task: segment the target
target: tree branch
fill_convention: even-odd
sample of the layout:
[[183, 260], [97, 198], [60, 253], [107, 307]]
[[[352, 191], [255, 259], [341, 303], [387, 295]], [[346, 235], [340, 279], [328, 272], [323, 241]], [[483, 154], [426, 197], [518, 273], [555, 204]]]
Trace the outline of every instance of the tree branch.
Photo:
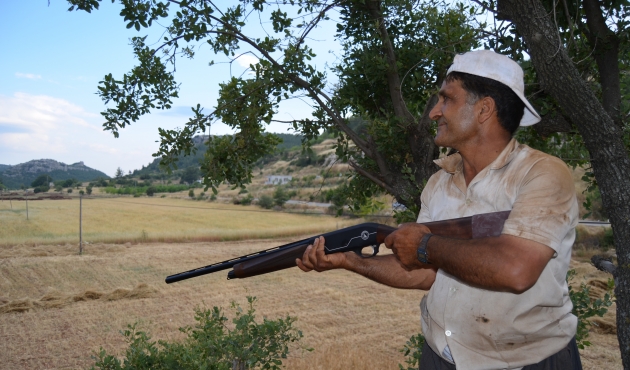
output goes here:
[[354, 161], [350, 160], [349, 162], [350, 166], [363, 176], [369, 179], [376, 184], [391, 194], [395, 195], [397, 194], [393, 188], [384, 182], [375, 175], [368, 171], [362, 168]]

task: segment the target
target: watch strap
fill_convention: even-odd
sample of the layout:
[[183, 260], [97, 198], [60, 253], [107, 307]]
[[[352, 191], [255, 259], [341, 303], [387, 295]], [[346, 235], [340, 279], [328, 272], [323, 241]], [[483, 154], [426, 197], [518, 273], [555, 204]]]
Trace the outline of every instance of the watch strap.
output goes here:
[[429, 260], [428, 259], [428, 254], [426, 250], [428, 243], [429, 239], [435, 234], [430, 233], [426, 233], [423, 237], [417, 250], [417, 257], [419, 261], [425, 264], [430, 264]]

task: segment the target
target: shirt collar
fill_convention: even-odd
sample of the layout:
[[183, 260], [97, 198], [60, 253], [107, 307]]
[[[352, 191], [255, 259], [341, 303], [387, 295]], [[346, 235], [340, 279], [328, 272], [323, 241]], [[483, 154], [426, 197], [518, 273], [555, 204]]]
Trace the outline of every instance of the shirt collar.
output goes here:
[[[520, 145], [513, 137], [510, 142], [506, 146], [496, 159], [487, 168], [494, 170], [502, 168], [512, 161], [515, 156]], [[454, 174], [461, 171], [463, 167], [463, 161], [460, 153], [456, 153], [433, 161], [447, 173]]]

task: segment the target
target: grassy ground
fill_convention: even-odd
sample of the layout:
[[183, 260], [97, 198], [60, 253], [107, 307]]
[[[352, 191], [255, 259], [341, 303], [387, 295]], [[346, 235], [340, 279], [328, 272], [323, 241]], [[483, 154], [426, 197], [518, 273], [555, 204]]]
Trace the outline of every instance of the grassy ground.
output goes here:
[[[169, 198], [144, 198], [121, 197], [110, 198], [82, 199], [82, 214], [83, 241], [90, 243], [102, 242], [171, 241], [204, 241], [266, 238], [327, 231], [358, 222], [324, 216], [291, 214], [264, 210], [255, 206], [241, 206], [209, 202], [197, 202], [185, 199]], [[71, 200], [45, 200], [28, 202], [28, 220], [25, 201], [0, 202], [0, 245], [33, 244], [59, 244], [79, 242], [79, 199], [75, 198]]]
[[[181, 338], [178, 327], [193, 324], [193, 309], [199, 305], [229, 307], [231, 300], [245, 304], [247, 296], [257, 296], [259, 317], [275, 318], [290, 315], [298, 318], [296, 325], [305, 333], [301, 345], [315, 348], [314, 352], [293, 351], [286, 363], [288, 369], [394, 369], [404, 360], [398, 351], [410, 336], [420, 331], [418, 304], [424, 292], [391, 289], [346, 272], [303, 273], [296, 268], [248, 279], [227, 281], [223, 272], [166, 285], [163, 280], [167, 275], [285, 243], [293, 238], [223, 242], [114, 244], [96, 243], [87, 246], [83, 256], [78, 256], [74, 245], [36, 245], [0, 246], [0, 369], [64, 369], [87, 368], [92, 362], [90, 356], [101, 347], [111, 352], [121, 352], [125, 344], [119, 332], [131, 323], [138, 322], [140, 327], [151, 332], [156, 340]], [[590, 337], [594, 345], [581, 352], [585, 369], [622, 369], [614, 329], [614, 306]], [[609, 276], [578, 260], [572, 262], [579, 275], [575, 282], [584, 281], [595, 288]]]

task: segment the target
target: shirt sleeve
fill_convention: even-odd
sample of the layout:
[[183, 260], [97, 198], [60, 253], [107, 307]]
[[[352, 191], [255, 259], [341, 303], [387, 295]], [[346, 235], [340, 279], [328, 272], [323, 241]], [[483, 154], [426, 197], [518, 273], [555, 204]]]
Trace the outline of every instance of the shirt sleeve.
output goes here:
[[565, 163], [554, 157], [548, 156], [536, 162], [523, 178], [520, 188], [509, 217], [504, 226], [503, 233], [532, 240], [548, 246], [557, 252], [567, 234], [578, 224], [578, 209], [573, 178]]

